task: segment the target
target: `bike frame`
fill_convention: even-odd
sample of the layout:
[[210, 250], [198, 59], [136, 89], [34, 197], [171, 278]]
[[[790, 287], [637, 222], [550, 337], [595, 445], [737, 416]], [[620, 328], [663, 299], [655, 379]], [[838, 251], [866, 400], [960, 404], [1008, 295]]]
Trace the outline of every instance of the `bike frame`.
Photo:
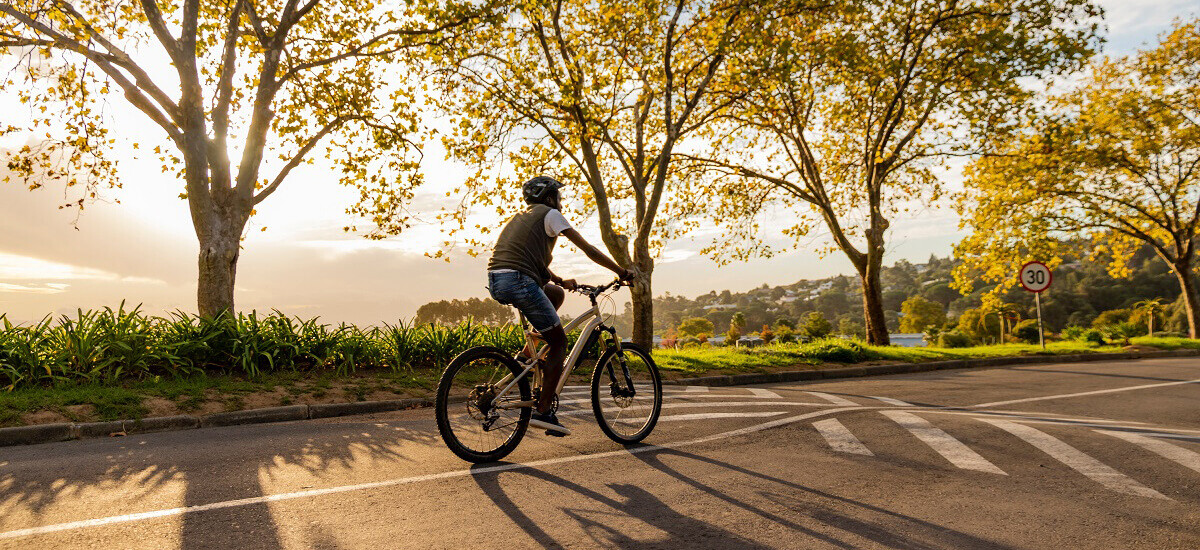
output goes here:
[[[564, 362], [563, 370], [555, 390], [555, 395], [559, 394], [565, 386], [568, 376], [572, 373], [595, 331], [601, 327], [602, 323], [597, 305], [593, 304], [589, 309], [566, 325], [563, 330], [568, 333], [583, 324], [583, 328], [578, 339]], [[548, 347], [544, 347], [531, 358], [521, 362], [523, 370], [519, 375], [508, 374], [496, 385], [504, 387], [497, 395], [492, 402], [498, 401], [510, 392], [519, 380], [529, 375], [536, 367], [537, 361], [545, 356], [548, 352]], [[535, 401], [519, 401], [496, 407], [505, 409], [520, 408], [534, 405]], [[527, 331], [526, 336], [526, 343], [531, 346], [536, 346], [537, 342]], [[620, 339], [614, 335], [614, 341], [619, 351]], [[523, 315], [521, 317], [521, 326], [524, 327]]]

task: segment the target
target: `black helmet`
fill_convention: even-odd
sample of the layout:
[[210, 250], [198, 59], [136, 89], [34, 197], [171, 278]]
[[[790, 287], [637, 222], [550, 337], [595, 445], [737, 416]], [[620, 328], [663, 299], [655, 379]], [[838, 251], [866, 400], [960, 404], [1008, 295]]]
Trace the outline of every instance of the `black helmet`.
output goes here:
[[522, 189], [524, 200], [529, 204], [546, 204], [551, 197], [557, 195], [557, 190], [565, 185], [560, 182], [547, 176], [538, 176], [524, 183]]

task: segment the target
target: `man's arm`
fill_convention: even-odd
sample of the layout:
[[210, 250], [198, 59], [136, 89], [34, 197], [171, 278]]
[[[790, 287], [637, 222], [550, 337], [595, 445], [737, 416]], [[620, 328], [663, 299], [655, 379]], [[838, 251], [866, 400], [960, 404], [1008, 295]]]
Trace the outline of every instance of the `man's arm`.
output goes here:
[[627, 279], [632, 278], [632, 271], [623, 268], [605, 254], [585, 240], [579, 232], [573, 228], [563, 230], [562, 235], [564, 235], [594, 262], [612, 271], [623, 279]]

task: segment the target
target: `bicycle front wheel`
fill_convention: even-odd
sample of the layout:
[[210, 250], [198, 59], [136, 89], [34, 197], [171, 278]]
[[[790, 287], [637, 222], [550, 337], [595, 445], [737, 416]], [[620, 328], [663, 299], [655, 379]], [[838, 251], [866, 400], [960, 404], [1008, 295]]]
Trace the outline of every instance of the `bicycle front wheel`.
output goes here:
[[658, 370], [649, 353], [634, 344], [621, 344], [620, 351], [614, 346], [607, 349], [598, 360], [591, 382], [591, 392], [593, 412], [602, 431], [611, 439], [621, 444], [630, 444], [639, 442], [649, 435], [657, 423], [662, 405], [662, 385]]
[[463, 352], [452, 361], [441, 377], [435, 402], [435, 414], [439, 431], [447, 447], [462, 459], [475, 463], [498, 461], [514, 450], [526, 432], [531, 413], [530, 407], [506, 408], [512, 403], [531, 400], [529, 377], [523, 377], [503, 397], [499, 395], [511, 380], [524, 370], [515, 360], [496, 347], [476, 347]]

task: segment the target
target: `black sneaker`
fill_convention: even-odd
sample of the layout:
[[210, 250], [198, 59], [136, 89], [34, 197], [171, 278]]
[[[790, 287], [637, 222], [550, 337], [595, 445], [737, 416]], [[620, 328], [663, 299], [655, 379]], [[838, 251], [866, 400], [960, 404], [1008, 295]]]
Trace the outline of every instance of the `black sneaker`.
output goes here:
[[546, 435], [561, 437], [572, 434], [570, 430], [561, 424], [554, 413], [539, 413], [535, 411], [532, 415], [529, 424], [534, 427], [541, 428], [546, 430]]

